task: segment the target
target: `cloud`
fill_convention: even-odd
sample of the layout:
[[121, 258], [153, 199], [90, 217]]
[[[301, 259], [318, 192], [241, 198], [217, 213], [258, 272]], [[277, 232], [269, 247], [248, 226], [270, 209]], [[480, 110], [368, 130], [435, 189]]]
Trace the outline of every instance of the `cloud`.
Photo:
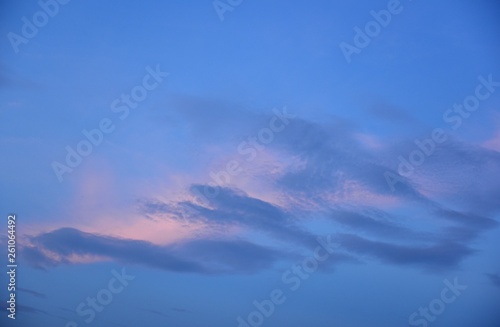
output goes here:
[[[359, 235], [343, 236], [344, 248], [348, 253], [360, 255], [367, 254], [384, 262], [401, 265], [410, 265], [433, 271], [458, 268], [463, 259], [477, 251], [468, 246], [470, 242], [486, 231], [497, 227], [498, 223], [493, 219], [483, 215], [477, 203], [470, 201], [470, 212], [450, 208], [420, 192], [422, 180], [406, 179], [404, 191], [390, 192], [382, 173], [389, 169], [376, 159], [376, 150], [364, 148], [358, 144], [347, 126], [342, 126], [334, 132], [328, 132], [320, 125], [300, 120], [294, 120], [293, 127], [284, 132], [288, 133], [286, 141], [281, 140], [277, 147], [291, 155], [299, 156], [300, 165], [286, 167], [280, 177], [268, 180], [280, 189], [284, 197], [316, 202], [316, 206], [310, 208], [309, 216], [323, 215], [327, 212], [330, 219], [345, 227], [351, 228]], [[199, 204], [190, 200], [172, 204], [153, 202], [145, 205], [145, 212], [172, 212], [174, 219], [186, 218], [195, 221], [203, 221], [210, 225], [238, 225], [265, 233], [271, 237], [297, 245], [309, 247], [315, 245], [314, 235], [300, 225], [305, 220], [296, 218], [301, 212], [291, 201], [280, 206], [249, 196], [242, 190], [226, 187], [217, 187], [219, 193], [207, 203]], [[399, 199], [399, 207], [411, 207], [434, 213], [436, 220], [426, 227], [435, 227], [433, 231], [419, 231], [411, 226], [411, 221], [396, 223], [398, 217], [392, 218], [381, 209], [382, 203], [351, 203], [353, 198], [360, 197], [350, 188], [346, 188], [346, 181], [358, 183], [371, 190], [375, 194], [390, 194]], [[494, 169], [496, 158], [476, 147], [468, 146], [452, 147], [453, 151], [463, 151], [464, 160], [459, 161], [460, 165], [474, 165], [475, 160], [488, 165], [489, 170]], [[422, 167], [423, 174], [433, 174], [435, 165], [451, 166], [440, 153], [430, 160], [429, 173]], [[202, 194], [207, 185], [195, 184], [189, 188], [193, 194]], [[457, 193], [470, 195], [471, 190], [460, 188]], [[384, 240], [371, 240], [358, 236], [364, 234]], [[454, 176], [463, 177], [455, 173], [456, 168], [452, 166]], [[481, 176], [481, 180], [488, 180], [490, 176]], [[471, 158], [476, 154], [481, 154], [477, 159]], [[496, 180], [491, 185], [500, 186]], [[346, 196], [338, 197], [339, 193]]]
[[141, 309], [146, 312], [155, 314], [156, 315], [161, 316], [165, 318], [169, 318], [170, 316], [166, 314], [156, 310], [148, 309]]
[[373, 235], [377, 235], [383, 237], [387, 237], [401, 239], [428, 239], [430, 235], [423, 235], [403, 226], [391, 221], [388, 215], [384, 212], [372, 209], [373, 210], [365, 210], [362, 212], [357, 212], [341, 210], [334, 211], [331, 215], [331, 218], [336, 222], [342, 225], [349, 227], [358, 232], [366, 232]]
[[494, 138], [491, 139], [483, 143], [483, 147], [498, 152], [500, 152], [500, 132], [497, 132], [497, 133]]
[[239, 105], [218, 100], [187, 95], [173, 94], [169, 106], [169, 113], [170, 119], [181, 119], [189, 132], [201, 142], [216, 142], [218, 143], [231, 141], [231, 136], [249, 134], [252, 130], [257, 128], [259, 123], [265, 116], [250, 111]]
[[22, 246], [20, 249], [21, 257], [20, 255], [21, 260], [26, 260], [32, 266], [39, 269], [44, 270], [48, 268], [54, 267], [58, 265], [58, 261], [48, 256], [41, 251], [41, 249], [31, 246]]
[[[16, 305], [16, 319], [17, 325], [27, 326], [48, 327], [57, 326], [66, 324], [70, 319], [49, 312], [35, 307], [24, 304], [18, 302]], [[50, 323], [46, 322], [44, 323], [41, 321], [46, 321], [39, 315], [50, 317], [57, 319], [55, 324], [53, 319]], [[1, 311], [5, 316], [5, 320], [11, 320], [7, 316], [8, 313], [10, 313], [5, 306]], [[7, 300], [0, 299], [3, 304]]]
[[489, 279], [492, 284], [497, 287], [500, 288], [500, 274], [496, 273], [486, 273], [486, 275]]
[[[257, 155], [271, 154], [264, 160], [253, 161], [251, 165], [274, 166], [266, 161], [279, 161], [275, 172], [252, 166], [248, 172], [253, 182], [251, 186], [234, 178], [229, 185], [209, 186], [206, 178], [198, 182], [199, 172], [193, 173], [194, 178], [181, 181], [179, 191], [170, 189], [168, 194], [150, 192], [147, 199], [139, 200], [139, 222], [144, 217], [151, 219], [151, 226], [159, 226], [158, 221], [167, 219], [204, 228], [204, 239], [188, 239], [161, 246], [147, 241], [113, 237], [64, 228], [35, 236], [31, 240], [32, 246], [23, 249], [26, 258], [36, 267], [45, 268], [64, 263], [74, 263], [77, 256], [99, 256], [129, 263], [136, 263], [176, 272], [218, 273], [222, 272], [245, 273], [267, 269], [280, 260], [288, 260], [292, 254], [317, 247], [316, 235], [312, 232], [314, 223], [330, 222], [331, 229], [323, 232], [338, 235], [343, 242], [344, 256], [352, 259], [352, 255], [368, 255], [381, 261], [401, 265], [410, 265], [429, 270], [455, 269], [463, 259], [476, 252], [469, 245], [484, 232], [497, 227], [498, 223], [492, 218], [500, 208], [496, 195], [500, 192], [500, 182], [491, 176], [500, 176], [500, 154], [452, 139], [436, 147], [432, 155], [408, 177], [400, 177], [396, 191], [391, 191], [384, 174], [388, 171], [396, 172], [398, 156], [408, 154], [416, 148], [411, 140], [381, 147], [367, 147], [359, 137], [359, 131], [354, 124], [338, 119], [332, 122], [314, 122], [296, 117]], [[252, 112], [226, 104], [202, 99], [180, 97], [174, 100], [176, 119], [185, 120], [191, 136], [210, 152], [212, 148], [206, 144], [213, 142], [234, 147], [217, 147], [224, 157], [234, 156], [242, 134], [255, 135], [271, 115]], [[424, 213], [429, 220], [425, 231], [418, 230], [422, 225], [412, 212]], [[215, 238], [216, 231], [229, 230], [243, 238]], [[385, 108], [387, 115], [397, 120], [409, 118]], [[218, 194], [202, 199], [208, 188]], [[257, 242], [280, 246], [287, 251], [264, 246]], [[338, 226], [348, 230], [348, 234], [339, 234]]]
[[486, 231], [498, 227], [498, 223], [496, 220], [473, 213], [466, 213], [448, 209], [437, 209], [436, 212], [438, 216], [443, 218], [456, 224], [453, 226], [449, 226], [445, 228], [445, 236], [451, 239], [464, 242], [473, 240]]
[[[26, 305], [21, 304], [17, 304], [16, 307], [18, 310], [18, 314], [22, 314], [26, 313], [31, 314], [42, 314], [50, 316], [57, 317], [57, 316], [52, 315], [45, 311], [37, 308]], [[3, 301], [1, 302], [6, 302], [4, 301]]]
[[379, 102], [374, 105], [370, 107], [366, 110], [373, 118], [380, 120], [384, 120], [391, 123], [395, 124], [399, 124], [404, 123], [406, 127], [408, 124], [412, 125], [417, 123], [417, 120], [409, 113], [401, 108], [383, 102]]
[[449, 209], [440, 209], [436, 211], [440, 216], [457, 223], [461, 225], [469, 227], [473, 229], [486, 230], [494, 228], [498, 226], [498, 222], [496, 220], [476, 214], [472, 213], [465, 213]]
[[[249, 196], [241, 190], [224, 187], [218, 187], [218, 194], [212, 198], [208, 197], [209, 202], [204, 205], [198, 204], [191, 201], [186, 201], [180, 202], [177, 206], [159, 202], [158, 201], [144, 202], [144, 211], [149, 214], [160, 213], [172, 213], [174, 219], [180, 220], [185, 218], [193, 221], [197, 221], [201, 220], [210, 224], [223, 226], [234, 225], [244, 226], [270, 235], [276, 238], [289, 242], [312, 248], [317, 247], [316, 236], [305, 230], [296, 224], [296, 218], [289, 212], [278, 206], [262, 200]], [[208, 185], [195, 184], [190, 187], [193, 194], [203, 194], [205, 189]]]
[[[338, 118], [328, 123], [317, 123], [296, 117], [290, 119], [290, 123], [269, 144], [261, 144], [267, 150], [289, 159], [298, 158], [302, 165], [298, 167], [287, 166], [282, 175], [271, 180], [286, 193], [300, 193], [304, 196], [315, 196], [321, 192], [329, 192], [342, 191], [343, 185], [339, 183], [338, 176], [354, 181], [374, 193], [405, 199], [425, 201], [425, 197], [417, 190], [411, 179], [400, 176], [398, 186], [398, 192], [394, 193], [388, 186], [384, 173], [388, 171], [396, 172], [387, 167], [384, 158], [388, 153], [369, 148], [359, 139], [359, 132], [354, 124]], [[175, 102], [176, 111], [191, 128], [192, 135], [202, 143], [210, 140], [222, 144], [234, 144], [229, 150], [236, 154], [238, 145], [242, 138], [238, 137], [255, 135], [262, 128], [268, 125], [263, 123], [272, 117], [271, 109], [268, 113], [256, 113], [230, 104], [191, 97], [179, 97]], [[262, 153], [256, 148], [258, 155]]]
[[20, 75], [17, 71], [13, 69], [8, 64], [7, 66], [4, 62], [0, 62], [0, 88], [7, 89], [5, 88], [10, 88], [27, 90], [40, 89], [40, 84], [24, 77]]
[[27, 293], [39, 298], [46, 298], [47, 296], [45, 294], [32, 290], [20, 287], [18, 287], [17, 290], [23, 292]]
[[488, 150], [478, 146], [450, 138], [448, 141], [436, 147], [433, 154], [429, 156], [421, 166], [417, 167], [412, 178], [415, 184], [419, 184], [418, 188], [425, 191], [428, 196], [432, 196], [435, 200], [446, 201], [451, 203], [462, 211], [466, 211], [482, 215], [492, 215], [500, 212], [500, 203], [497, 196], [500, 191], [500, 180], [492, 177], [500, 175], [500, 153]]
[[172, 311], [181, 312], [190, 312], [190, 310], [183, 308], [174, 307], [173, 309], [172, 307]]
[[352, 234], [342, 234], [338, 236], [339, 242], [344, 249], [360, 255], [369, 255], [383, 262], [393, 264], [400, 265], [421, 267], [429, 271], [439, 271], [447, 269], [456, 269], [464, 258], [477, 252], [465, 245], [456, 242], [444, 241], [426, 246], [418, 246], [402, 245], [386, 242], [369, 240]]
[[[128, 264], [139, 264], [165, 270], [179, 272], [188, 272], [208, 274], [219, 273], [249, 273], [264, 268], [268, 268], [281, 257], [277, 251], [242, 240], [197, 240], [180, 242], [165, 246], [156, 245], [149, 242], [118, 238], [104, 235], [93, 234], [70, 228], [63, 228], [54, 231], [30, 237], [31, 246], [23, 246], [23, 253], [37, 253], [26, 258], [29, 263], [41, 268], [72, 263], [75, 257], [84, 256], [100, 256]], [[33, 258], [37, 259], [33, 262], [29, 260]]]
[[381, 195], [388, 195], [407, 200], [426, 201], [425, 197], [416, 189], [411, 181], [404, 177], [400, 177], [398, 185], [398, 192], [392, 192], [388, 186], [384, 173], [390, 171], [395, 173], [393, 169], [388, 168], [378, 156], [382, 155], [374, 149], [368, 149], [359, 139], [357, 131], [350, 124], [340, 123], [326, 126], [296, 118], [284, 132], [284, 137], [280, 139], [279, 146], [291, 156], [299, 156], [302, 162], [301, 167], [287, 171], [275, 182], [285, 192], [299, 194], [307, 196], [344, 191], [344, 180], [354, 181], [368, 190]]
[[223, 240], [215, 242], [210, 240], [194, 240], [189, 242], [175, 246], [174, 251], [180, 255], [185, 257], [196, 258], [213, 269], [217, 271], [226, 271], [230, 269], [234, 272], [238, 272], [242, 273], [249, 272], [256, 272], [271, 267], [273, 263], [285, 257], [283, 253], [242, 240]]

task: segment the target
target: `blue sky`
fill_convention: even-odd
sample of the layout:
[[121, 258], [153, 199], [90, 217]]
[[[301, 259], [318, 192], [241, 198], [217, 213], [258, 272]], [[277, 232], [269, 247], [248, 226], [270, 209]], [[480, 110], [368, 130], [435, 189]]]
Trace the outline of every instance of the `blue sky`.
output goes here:
[[[500, 298], [499, 232], [500, 152], [500, 47], [497, 41], [499, 7], [495, 1], [358, 1], [351, 3], [336, 1], [264, 1], [116, 2], [43, 0], [1, 4], [0, 81], [0, 183], [2, 215], [16, 213], [19, 257], [16, 322], [3, 313], [0, 321], [7, 326], [206, 326], [332, 326], [355, 327], [382, 326], [497, 326], [500, 319], [495, 305]], [[98, 311], [86, 303], [90, 296], [106, 301], [106, 293], [113, 298]], [[0, 227], [3, 258], [7, 257], [7, 221]], [[367, 44], [348, 56], [340, 44], [356, 46], [361, 37]], [[45, 17], [32, 36], [24, 25]], [[0, 286], [2, 302], [8, 297], [6, 287]], [[122, 285], [118, 276], [132, 276]], [[430, 317], [420, 311], [430, 306]], [[387, 22], [378, 24], [375, 15]]]

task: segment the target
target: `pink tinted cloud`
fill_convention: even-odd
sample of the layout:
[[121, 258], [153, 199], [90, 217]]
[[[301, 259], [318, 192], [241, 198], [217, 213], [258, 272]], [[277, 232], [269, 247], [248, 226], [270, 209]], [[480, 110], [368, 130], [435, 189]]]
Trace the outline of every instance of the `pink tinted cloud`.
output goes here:
[[500, 152], [500, 130], [497, 130], [494, 136], [490, 139], [482, 143], [482, 146], [491, 150], [497, 151]]

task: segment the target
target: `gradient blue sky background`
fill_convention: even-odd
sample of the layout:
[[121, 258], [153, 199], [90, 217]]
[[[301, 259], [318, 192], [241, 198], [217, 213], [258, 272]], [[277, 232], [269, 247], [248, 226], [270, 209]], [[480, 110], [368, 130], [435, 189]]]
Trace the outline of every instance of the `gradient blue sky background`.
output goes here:
[[[247, 318], [255, 308], [252, 302], [266, 300], [273, 289], [283, 289], [286, 299], [261, 326], [328, 327], [408, 326], [410, 315], [440, 296], [444, 279], [456, 279], [469, 287], [428, 326], [499, 326], [500, 266], [498, 258], [500, 205], [500, 86], [456, 127], [442, 115], [475, 93], [481, 77], [500, 82], [499, 9], [497, 1], [400, 1], [401, 11], [348, 64], [339, 45], [343, 42], [353, 43], [355, 29], [374, 19], [369, 12], [386, 9], [389, 1], [244, 1], [220, 19], [211, 1], [71, 1], [64, 5], [16, 54], [7, 35], [11, 32], [22, 35], [23, 17], [30, 19], [41, 9], [37, 1], [2, 2], [0, 17], [0, 149], [0, 205], [3, 217], [12, 212], [18, 215], [18, 317], [14, 323], [2, 313], [1, 326], [238, 326], [237, 317]], [[53, 170], [53, 162], [65, 163], [67, 145], [74, 149], [83, 138], [82, 129], [95, 129], [107, 117], [116, 128], [60, 182]], [[136, 277], [89, 325], [74, 309], [109, 284], [112, 272], [124, 269]], [[318, 236], [332, 238], [336, 251], [294, 291], [281, 279], [285, 272], [314, 254]], [[112, 102], [141, 84], [150, 67], [169, 73], [125, 119], [112, 110]], [[398, 175], [399, 155], [407, 159], [417, 148], [415, 141], [430, 138], [435, 127], [444, 130], [448, 137], [408, 176]], [[284, 107], [293, 118], [266, 144], [250, 145], [247, 138], [257, 136]], [[197, 197], [232, 160], [239, 163], [240, 172], [215, 188], [218, 194], [205, 203]], [[2, 258], [6, 258], [7, 222], [0, 225]], [[392, 191], [384, 176], [389, 171], [400, 179]], [[1, 274], [1, 299], [6, 300], [6, 275]]]

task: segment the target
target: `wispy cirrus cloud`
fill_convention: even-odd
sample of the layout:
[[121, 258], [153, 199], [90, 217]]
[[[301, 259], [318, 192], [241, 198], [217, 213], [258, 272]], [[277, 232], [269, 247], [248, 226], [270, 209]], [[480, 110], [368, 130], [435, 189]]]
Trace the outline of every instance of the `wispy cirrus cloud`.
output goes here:
[[[149, 194], [139, 199], [136, 216], [127, 219], [138, 224], [145, 217], [149, 219], [148, 229], [171, 228], [161, 222], [168, 220], [181, 224], [204, 226], [204, 235], [193, 232], [180, 239], [161, 245], [142, 240], [140, 235], [135, 238], [110, 236], [98, 232], [86, 233], [80, 230], [63, 228], [33, 236], [31, 242], [34, 246], [24, 248], [26, 255], [34, 266], [48, 267], [63, 263], [75, 263], [78, 256], [97, 256], [169, 270], [204, 273], [229, 272], [254, 272], [271, 267], [277, 261], [291, 259], [290, 253], [311, 249], [317, 245], [316, 234], [310, 226], [317, 222], [325, 224], [324, 232], [335, 236], [341, 245], [341, 254], [346, 260], [368, 256], [387, 263], [416, 267], [433, 271], [457, 268], [464, 259], [477, 252], [471, 246], [473, 240], [486, 231], [497, 227], [497, 221], [491, 217], [500, 209], [495, 195], [500, 183], [491, 177], [500, 172], [500, 155], [479, 146], [451, 139], [437, 149], [414, 175], [407, 177], [401, 176], [395, 193], [388, 186], [383, 172], [397, 170], [388, 158], [397, 158], [400, 153], [407, 153], [413, 146], [410, 141], [388, 144], [383, 147], [369, 147], [360, 139], [358, 126], [341, 119], [319, 123], [296, 117], [264, 150], [255, 148], [257, 157], [265, 158], [243, 167], [256, 183], [252, 187], [237, 176], [228, 183], [216, 185], [217, 196], [207, 196], [208, 202], [196, 200], [209, 185], [188, 178], [169, 191], [170, 196]], [[189, 132], [194, 136], [207, 133], [206, 128], [216, 128], [218, 136], [195, 145], [202, 148], [212, 141], [227, 144], [218, 150], [230, 157], [239, 156], [237, 146], [244, 136], [235, 137], [236, 130], [250, 131], [269, 119], [270, 114], [242, 111], [245, 121], [238, 118], [238, 110], [230, 110], [213, 102], [184, 98], [178, 101], [178, 119], [190, 122]], [[429, 222], [425, 231], [420, 229], [418, 221], [412, 216], [414, 211], [424, 213]], [[390, 109], [386, 114], [396, 119], [411, 119]], [[230, 237], [221, 237], [220, 230], [231, 230]], [[271, 173], [265, 168], [274, 166], [280, 167]], [[268, 244], [289, 249], [285, 251], [272, 248]], [[209, 116], [211, 120], [211, 126], [202, 125]], [[246, 263], [241, 260], [242, 256], [249, 258]], [[262, 246], [262, 236], [268, 240]], [[179, 108], [188, 109], [183, 114]], [[459, 174], [465, 170], [471, 174]]]

